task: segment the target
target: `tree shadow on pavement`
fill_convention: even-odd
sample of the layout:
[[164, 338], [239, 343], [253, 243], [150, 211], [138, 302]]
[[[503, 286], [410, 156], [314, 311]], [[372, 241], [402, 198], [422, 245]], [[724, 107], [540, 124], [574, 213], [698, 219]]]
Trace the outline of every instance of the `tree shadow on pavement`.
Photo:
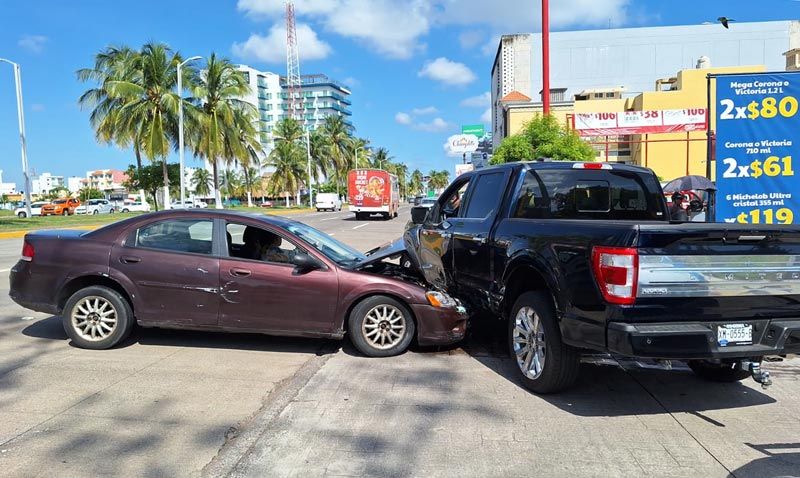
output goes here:
[[[758, 406], [777, 402], [772, 397], [740, 383], [720, 383], [703, 380], [697, 377], [681, 362], [673, 362], [673, 370], [647, 369], [636, 366], [632, 361], [617, 361], [608, 355], [600, 365], [593, 363], [582, 363], [578, 381], [574, 386], [562, 392], [550, 395], [540, 395], [540, 398], [574, 415], [591, 417], [600, 416], [627, 416], [683, 412], [695, 414], [704, 419], [701, 412], [708, 411]], [[516, 363], [509, 357], [505, 343], [505, 327], [484, 323], [476, 325], [462, 349], [482, 364], [516, 385], [526, 390], [520, 381]]]
[[[337, 341], [325, 339], [281, 337], [258, 334], [213, 332], [152, 328], [138, 327], [133, 328], [132, 335], [113, 348], [117, 349], [129, 347], [136, 344], [147, 345], [261, 351], [284, 352], [314, 353], [321, 355], [335, 352], [338, 348]], [[21, 331], [23, 335], [36, 338], [62, 341], [69, 340], [62, 326], [60, 317], [53, 316], [33, 323]]]
[[765, 457], [754, 460], [736, 469], [731, 472], [732, 476], [739, 478], [786, 477], [800, 476], [800, 443], [795, 443], [757, 444], [746, 443], [747, 446], [765, 455]]

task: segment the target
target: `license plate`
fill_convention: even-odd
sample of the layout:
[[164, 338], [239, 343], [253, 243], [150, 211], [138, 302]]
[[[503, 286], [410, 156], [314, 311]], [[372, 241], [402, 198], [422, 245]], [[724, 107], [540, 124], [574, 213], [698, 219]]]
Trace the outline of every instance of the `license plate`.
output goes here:
[[718, 326], [717, 331], [717, 341], [720, 346], [724, 346], [740, 344], [752, 344], [752, 324], [726, 324]]

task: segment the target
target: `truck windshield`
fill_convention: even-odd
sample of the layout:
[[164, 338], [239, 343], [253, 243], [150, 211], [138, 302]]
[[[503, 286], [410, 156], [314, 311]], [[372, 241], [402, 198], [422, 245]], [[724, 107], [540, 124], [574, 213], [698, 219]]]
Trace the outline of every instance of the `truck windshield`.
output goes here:
[[538, 219], [598, 219], [621, 220], [668, 220], [655, 178], [650, 176], [627, 171], [611, 170], [552, 169], [552, 170], [527, 171], [514, 208], [512, 216], [517, 218]]

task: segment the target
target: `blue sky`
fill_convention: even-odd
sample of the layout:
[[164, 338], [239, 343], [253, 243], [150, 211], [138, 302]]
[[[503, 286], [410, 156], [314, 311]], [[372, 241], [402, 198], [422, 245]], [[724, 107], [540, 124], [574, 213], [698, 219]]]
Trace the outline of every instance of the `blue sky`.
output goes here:
[[[445, 156], [442, 146], [448, 136], [460, 132], [460, 124], [486, 123], [491, 65], [499, 34], [539, 30], [538, 0], [296, 0], [302, 73], [324, 73], [353, 86], [353, 119], [359, 136], [368, 137], [374, 146], [386, 146], [395, 158], [421, 170], [451, 169], [458, 159]], [[76, 99], [87, 86], [76, 81], [75, 70], [92, 64], [93, 55], [108, 44], [140, 45], [149, 40], [164, 42], [187, 56], [217, 52], [238, 63], [247, 63], [257, 68], [284, 73], [282, 0], [201, 1], [197, 0], [139, 0], [117, 7], [118, 2], [105, 0], [45, 1], [0, 0], [3, 27], [0, 31], [0, 55], [22, 64], [22, 71], [30, 166], [37, 172], [83, 176], [86, 170], [101, 168], [125, 168], [134, 161], [131, 151], [97, 144], [88, 121], [88, 112], [79, 110]], [[736, 1], [568, 0], [553, 0], [551, 17], [554, 30], [687, 24], [711, 21], [722, 15], [741, 21], [800, 19], [800, 2], [793, 0]], [[11, 67], [0, 63], [0, 169], [4, 169], [4, 180], [22, 183], [13, 78]]]

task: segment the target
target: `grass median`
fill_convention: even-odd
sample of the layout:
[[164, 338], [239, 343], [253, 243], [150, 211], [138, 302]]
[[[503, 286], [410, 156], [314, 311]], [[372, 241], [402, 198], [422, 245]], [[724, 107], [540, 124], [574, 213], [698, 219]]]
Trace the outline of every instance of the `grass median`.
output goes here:
[[[1, 210], [0, 215], [0, 238], [21, 236], [25, 232], [33, 230], [49, 229], [82, 228], [90, 229], [138, 215], [143, 213], [124, 213], [88, 215], [56, 216], [39, 216], [23, 219], [16, 217], [11, 211]], [[281, 215], [301, 213], [312, 211], [307, 208], [285, 208], [233, 207], [226, 209], [234, 211]]]

